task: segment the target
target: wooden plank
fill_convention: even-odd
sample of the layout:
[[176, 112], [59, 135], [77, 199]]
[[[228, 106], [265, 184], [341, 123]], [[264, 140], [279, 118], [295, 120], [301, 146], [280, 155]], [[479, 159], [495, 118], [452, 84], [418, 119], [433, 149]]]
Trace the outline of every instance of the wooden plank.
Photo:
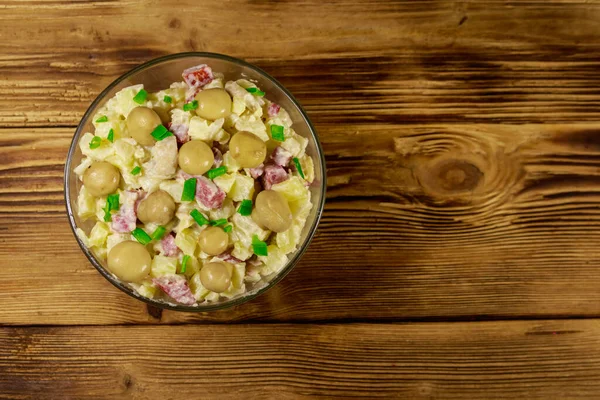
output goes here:
[[564, 125], [337, 125], [318, 125], [326, 154], [329, 177], [327, 206], [318, 234], [303, 260], [285, 280], [260, 298], [232, 310], [202, 315], [152, 311], [113, 288], [87, 262], [74, 241], [66, 220], [62, 196], [62, 168], [72, 129], [5, 129], [0, 131], [0, 288], [3, 295], [0, 324], [97, 324], [208, 321], [302, 321], [355, 319], [388, 320], [538, 317], [600, 315], [600, 273], [598, 268], [600, 231], [598, 202], [600, 195], [598, 124]]
[[136, 65], [162, 55], [185, 51], [214, 51], [244, 58], [268, 70], [295, 93], [317, 123], [413, 123], [450, 122], [573, 123], [600, 120], [598, 108], [600, 79], [596, 71], [600, 50], [600, 31], [597, 27], [600, 6], [598, 2], [554, 1], [397, 2], [347, 0], [332, 2], [313, 0], [271, 3], [247, 0], [239, 2], [207, 1], [179, 1], [174, 8], [169, 2], [145, 1], [11, 1], [0, 2], [0, 95], [0, 126], [74, 126], [96, 95], [114, 78]]
[[328, 398], [493, 399], [596, 399], [600, 386], [600, 322], [596, 320], [542, 321], [466, 323], [311, 325], [278, 325], [119, 327], [0, 328], [0, 396], [4, 399], [94, 398], [99, 399], [176, 399], [184, 397], [209, 399], [224, 398], [237, 399], [260, 398], [294, 399], [324, 397]]

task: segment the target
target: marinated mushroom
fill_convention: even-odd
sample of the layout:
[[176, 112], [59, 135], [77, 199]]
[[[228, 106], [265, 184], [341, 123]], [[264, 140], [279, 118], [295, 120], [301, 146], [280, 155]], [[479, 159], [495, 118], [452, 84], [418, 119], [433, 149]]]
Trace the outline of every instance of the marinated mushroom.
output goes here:
[[206, 143], [201, 140], [193, 140], [186, 143], [180, 148], [178, 156], [178, 163], [180, 168], [186, 173], [194, 175], [201, 175], [207, 172], [212, 166], [214, 162], [214, 155], [211, 148]]
[[150, 146], [154, 144], [156, 140], [150, 135], [158, 125], [162, 124], [161, 118], [159, 116], [154, 110], [147, 107], [135, 107], [128, 115], [126, 119], [126, 123], [130, 136], [138, 143], [144, 146]]
[[229, 288], [233, 271], [233, 267], [231, 264], [224, 262], [211, 262], [204, 265], [200, 272], [200, 281], [205, 288], [216, 293], [221, 293], [225, 291]]
[[257, 136], [247, 131], [240, 131], [233, 135], [229, 144], [229, 148], [233, 157], [242, 168], [253, 168], [257, 167], [265, 161], [267, 150], [265, 142]]
[[290, 228], [292, 221], [292, 214], [288, 202], [279, 192], [272, 190], [264, 190], [259, 193], [256, 198], [255, 207], [252, 214], [252, 218], [261, 226], [263, 226], [274, 232], [283, 232]]
[[162, 190], [157, 190], [149, 195], [143, 200], [139, 204], [137, 211], [137, 216], [139, 220], [146, 224], [153, 223], [164, 225], [171, 221], [175, 213], [176, 205], [172, 197], [166, 192]]
[[211, 255], [218, 255], [223, 253], [227, 248], [229, 244], [229, 236], [222, 228], [218, 227], [207, 227], [200, 233], [198, 241], [201, 249], [204, 253]]
[[198, 106], [196, 110], [196, 114], [204, 119], [213, 120], [229, 116], [231, 113], [232, 100], [228, 93], [224, 89], [218, 88], [211, 88], [199, 92], [195, 97], [198, 102]]
[[139, 282], [148, 276], [150, 272], [152, 260], [150, 255], [145, 246], [137, 242], [131, 241], [124, 241], [114, 246], [110, 251], [108, 255], [108, 269], [120, 279], [129, 282]]
[[93, 162], [89, 168], [83, 173], [83, 184], [89, 193], [97, 197], [104, 196], [115, 192], [119, 185], [120, 179], [120, 174], [118, 169], [108, 162], [100, 161], [102, 162]]

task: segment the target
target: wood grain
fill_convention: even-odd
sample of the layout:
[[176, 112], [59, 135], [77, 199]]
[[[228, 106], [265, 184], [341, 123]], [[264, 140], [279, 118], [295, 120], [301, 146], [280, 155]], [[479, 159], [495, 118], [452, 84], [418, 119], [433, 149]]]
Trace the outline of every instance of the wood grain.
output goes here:
[[178, 1], [176, 7], [160, 1], [61, 1], [13, 0], [0, 3], [0, 126], [74, 126], [95, 96], [114, 78], [140, 63], [162, 55], [185, 51], [213, 51], [241, 57], [258, 64], [283, 82], [298, 97], [317, 123], [355, 122], [420, 123], [440, 122], [565, 123], [600, 120], [597, 63], [600, 53], [600, 34], [596, 23], [600, 15], [599, 2], [560, 1], [477, 1], [453, 2], [427, 1], [333, 1], [306, 0], [297, 2], [233, 1]]
[[[600, 277], [600, 99], [598, 65], [600, 58], [600, 2], [579, 0], [523, 1], [257, 1], [0, 0], [0, 379], [0, 399], [350, 398], [465, 399], [596, 399], [600, 388]], [[93, 99], [118, 75], [151, 58], [183, 51], [211, 51], [243, 58], [267, 70], [295, 94], [314, 121], [325, 151], [328, 173], [327, 205], [316, 238], [301, 262], [282, 282], [258, 299], [233, 309], [207, 314], [186, 314], [152, 309], [115, 289], [96, 272], [78, 249], [65, 216], [62, 180], [64, 163], [74, 128]]]
[[600, 324], [598, 320], [583, 321], [554, 321], [465, 323], [317, 325], [298, 325], [119, 327], [0, 328], [0, 396], [5, 399], [93, 398], [98, 399], [174, 399], [185, 398], [272, 399], [323, 398], [498, 399], [593, 399], [600, 389]]
[[598, 124], [562, 125], [357, 125], [318, 125], [326, 154], [329, 178], [327, 205], [318, 234], [305, 257], [286, 279], [259, 299], [235, 309], [203, 315], [168, 312], [157, 313], [113, 288], [91, 267], [78, 248], [67, 224], [62, 197], [62, 168], [72, 129], [5, 129], [0, 131], [0, 158], [6, 160], [0, 168], [0, 290], [3, 294], [0, 324], [96, 324], [213, 321], [283, 321], [452, 319], [593, 316], [600, 315], [599, 249], [600, 148]]

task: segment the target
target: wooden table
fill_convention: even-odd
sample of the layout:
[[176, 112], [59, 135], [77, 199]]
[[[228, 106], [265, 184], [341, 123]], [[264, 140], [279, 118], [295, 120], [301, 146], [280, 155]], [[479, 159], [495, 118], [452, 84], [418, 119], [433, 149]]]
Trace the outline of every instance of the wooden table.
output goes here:
[[[600, 2], [588, 1], [340, 1], [116, 1], [0, 0], [0, 399], [181, 399], [350, 397], [424, 399], [598, 399], [600, 393]], [[318, 233], [304, 259], [281, 283], [256, 300], [224, 312], [190, 314], [152, 309], [115, 289], [92, 268], [77, 246], [67, 223], [63, 197], [63, 164], [75, 126], [94, 97], [118, 75], [154, 57], [185, 51], [213, 51], [243, 58], [262, 67], [286, 85], [304, 105], [316, 127], [325, 150], [329, 177], [326, 209]]]

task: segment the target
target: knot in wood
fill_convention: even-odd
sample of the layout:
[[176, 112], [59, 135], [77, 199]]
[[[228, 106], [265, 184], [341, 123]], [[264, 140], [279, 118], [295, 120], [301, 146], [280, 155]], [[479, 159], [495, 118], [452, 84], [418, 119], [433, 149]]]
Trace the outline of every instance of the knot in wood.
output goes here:
[[523, 171], [517, 150], [520, 142], [513, 140], [516, 136], [511, 132], [508, 138], [481, 128], [471, 130], [465, 129], [456, 130], [452, 129], [429, 132], [425, 129], [394, 140], [394, 149], [403, 166], [410, 168], [416, 186], [412, 195], [428, 205], [447, 207], [459, 207], [463, 213], [468, 206], [471, 214], [481, 207], [482, 211], [488, 212], [504, 202], [510, 197], [522, 178]]
[[458, 159], [450, 159], [448, 160], [443, 160], [432, 166], [426, 177], [430, 188], [437, 191], [454, 192], [473, 191], [479, 184], [483, 174], [477, 166], [467, 161]]

